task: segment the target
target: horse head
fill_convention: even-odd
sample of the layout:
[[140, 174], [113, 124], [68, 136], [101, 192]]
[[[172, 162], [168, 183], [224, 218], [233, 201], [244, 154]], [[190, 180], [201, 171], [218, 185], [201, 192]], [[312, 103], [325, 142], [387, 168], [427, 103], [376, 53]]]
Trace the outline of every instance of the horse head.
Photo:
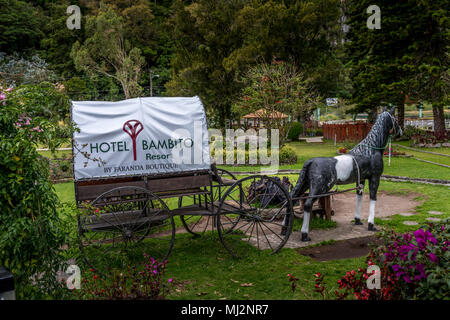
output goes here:
[[401, 128], [396, 117], [395, 116], [395, 107], [394, 105], [391, 109], [391, 110], [383, 112], [383, 114], [387, 114], [385, 122], [385, 127], [386, 125], [392, 137], [402, 136], [403, 133]]

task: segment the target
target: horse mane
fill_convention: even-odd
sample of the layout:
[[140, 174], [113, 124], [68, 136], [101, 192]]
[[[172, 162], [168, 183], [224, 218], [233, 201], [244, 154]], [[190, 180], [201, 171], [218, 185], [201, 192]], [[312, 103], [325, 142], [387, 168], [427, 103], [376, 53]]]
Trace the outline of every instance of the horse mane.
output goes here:
[[385, 111], [379, 115], [375, 123], [367, 135], [358, 145], [351, 149], [349, 153], [353, 155], [357, 155], [370, 156], [373, 154], [374, 148], [382, 148], [385, 146], [387, 134], [386, 133], [387, 127], [386, 129], [385, 120], [390, 116], [387, 111]]

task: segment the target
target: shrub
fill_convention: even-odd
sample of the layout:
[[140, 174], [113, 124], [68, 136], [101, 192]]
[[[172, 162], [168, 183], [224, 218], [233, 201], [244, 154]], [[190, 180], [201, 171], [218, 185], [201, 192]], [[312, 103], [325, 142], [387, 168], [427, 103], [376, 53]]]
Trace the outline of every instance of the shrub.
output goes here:
[[298, 122], [294, 122], [289, 130], [287, 138], [291, 140], [298, 140], [299, 136], [303, 133], [303, 127], [302, 123]]
[[279, 154], [279, 160], [280, 164], [293, 164], [297, 163], [297, 154], [296, 154], [294, 149], [288, 146], [284, 146], [280, 149]]
[[402, 138], [406, 139], [404, 140], [409, 140], [415, 135], [419, 135], [423, 133], [424, 131], [414, 126], [408, 125], [404, 127], [403, 132]]
[[173, 279], [169, 278], [167, 283], [163, 280], [165, 272], [166, 262], [159, 262], [144, 253], [145, 261], [139, 269], [135, 266], [126, 268], [125, 270], [113, 270], [104, 277], [97, 275], [93, 269], [90, 269], [91, 275], [88, 279], [83, 279], [80, 291], [74, 291], [75, 297], [79, 299], [100, 300], [159, 300], [164, 299], [168, 291], [168, 285], [172, 284]]
[[450, 253], [448, 249], [450, 234], [448, 220], [443, 223], [429, 224], [426, 229], [418, 229], [412, 233], [398, 234], [392, 231], [386, 231], [381, 234], [385, 244], [371, 251], [371, 255], [374, 260], [388, 267], [389, 273], [398, 280], [398, 287], [401, 291], [403, 298], [434, 299], [438, 299], [449, 298], [450, 286], [450, 276], [448, 271], [450, 268]]
[[450, 140], [450, 134], [448, 131], [444, 132], [441, 136], [435, 136], [433, 132], [428, 131], [420, 130], [420, 132], [416, 133], [411, 136], [412, 144], [412, 145], [423, 144], [435, 144], [441, 142], [445, 142], [449, 140]]
[[[352, 270], [348, 272], [338, 281], [339, 289], [334, 292], [337, 299], [343, 299], [351, 295], [360, 300], [378, 300], [419, 299], [425, 300], [436, 299], [449, 299], [450, 287], [449, 262], [450, 258], [449, 245], [449, 225], [447, 220], [442, 223], [429, 223], [427, 227], [409, 233], [399, 234], [391, 230], [383, 231], [377, 236], [384, 242], [380, 245], [372, 247], [366, 260], [369, 266], [374, 265], [379, 266], [381, 273], [381, 289], [367, 289], [367, 279], [373, 274], [368, 272], [366, 268], [360, 268], [356, 271]], [[327, 292], [323, 282], [324, 276], [317, 273], [315, 289], [324, 297]]]
[[0, 206], [2, 210], [0, 214], [0, 265], [4, 266], [14, 275], [17, 286], [16, 293], [18, 298], [43, 298], [54, 297], [64, 289], [56, 280], [55, 274], [64, 266], [64, 260], [59, 249], [66, 243], [66, 229], [65, 225], [58, 215], [56, 208], [58, 200], [49, 177], [49, 167], [48, 162], [36, 152], [37, 144], [49, 145], [53, 150], [61, 141], [55, 138], [55, 133], [62, 130], [55, 119], [39, 110], [46, 110], [48, 103], [45, 97], [48, 87], [43, 92], [41, 87], [27, 86], [25, 91], [20, 89], [14, 90], [8, 89], [6, 94], [0, 93], [0, 100], [6, 98], [0, 106]]

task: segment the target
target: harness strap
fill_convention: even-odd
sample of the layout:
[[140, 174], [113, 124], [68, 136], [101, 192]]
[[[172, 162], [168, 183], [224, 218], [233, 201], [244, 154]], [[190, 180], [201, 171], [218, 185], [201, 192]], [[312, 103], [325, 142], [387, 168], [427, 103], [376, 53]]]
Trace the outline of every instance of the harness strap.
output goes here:
[[350, 154], [347, 154], [352, 157], [352, 159], [356, 166], [357, 170], [358, 180], [357, 179], [358, 184], [357, 187], [358, 185], [357, 189], [360, 190], [362, 188], [360, 176], [360, 169], [358, 164], [354, 156]]

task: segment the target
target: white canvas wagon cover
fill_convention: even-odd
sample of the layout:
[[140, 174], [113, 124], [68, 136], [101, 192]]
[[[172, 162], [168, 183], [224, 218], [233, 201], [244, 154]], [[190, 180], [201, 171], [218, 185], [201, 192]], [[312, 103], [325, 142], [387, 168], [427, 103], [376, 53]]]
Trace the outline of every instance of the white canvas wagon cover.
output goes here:
[[210, 169], [209, 140], [205, 113], [201, 100], [196, 97], [151, 97], [130, 99], [116, 102], [86, 101], [72, 101], [72, 120], [80, 131], [73, 134], [74, 171], [75, 180], [109, 177], [148, 175], [203, 170]]

